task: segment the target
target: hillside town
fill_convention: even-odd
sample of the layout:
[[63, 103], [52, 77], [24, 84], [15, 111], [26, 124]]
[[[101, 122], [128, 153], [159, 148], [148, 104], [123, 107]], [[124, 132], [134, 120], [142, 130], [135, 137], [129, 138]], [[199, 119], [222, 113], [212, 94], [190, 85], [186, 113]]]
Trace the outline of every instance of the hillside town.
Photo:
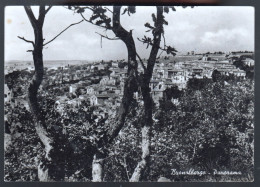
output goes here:
[[[79, 105], [84, 101], [88, 101], [91, 106], [98, 106], [96, 113], [103, 119], [111, 114], [111, 109], [116, 109], [120, 104], [123, 95], [124, 87], [124, 82], [127, 77], [127, 63], [123, 60], [111, 61], [107, 62], [98, 62], [79, 65], [69, 65], [58, 67], [45, 67], [45, 75], [44, 80], [39, 92], [43, 95], [48, 92], [53, 93], [56, 97], [56, 103], [57, 111], [62, 112], [64, 107], [69, 105], [74, 106]], [[177, 86], [179, 90], [185, 89], [188, 81], [191, 78], [201, 79], [206, 78], [211, 79], [213, 71], [217, 70], [223, 75], [233, 75], [245, 79], [246, 75], [245, 71], [238, 68], [232, 63], [242, 57], [242, 62], [249, 67], [254, 67], [253, 52], [234, 52], [229, 54], [219, 53], [197, 54], [191, 52], [186, 55], [178, 56], [175, 60], [170, 57], [163, 56], [156, 62], [150, 86], [151, 92], [154, 102], [158, 105], [163, 96], [163, 92], [168, 88], [173, 86]], [[4, 69], [6, 76], [16, 71], [22, 71], [27, 72], [27, 75], [19, 76], [20, 82], [20, 95], [14, 94], [16, 87], [11, 88], [7, 78], [5, 85], [5, 103], [12, 101], [14, 105], [23, 105], [29, 110], [28, 104], [26, 100], [26, 86], [22, 86], [27, 83], [28, 79], [33, 73], [33, 68], [28, 67], [22, 70], [17, 70], [16, 66], [10, 66]], [[137, 102], [142, 102], [141, 95], [137, 92], [133, 95]], [[138, 68], [140, 74], [143, 70], [141, 64]], [[145, 64], [145, 59], [142, 60]]]

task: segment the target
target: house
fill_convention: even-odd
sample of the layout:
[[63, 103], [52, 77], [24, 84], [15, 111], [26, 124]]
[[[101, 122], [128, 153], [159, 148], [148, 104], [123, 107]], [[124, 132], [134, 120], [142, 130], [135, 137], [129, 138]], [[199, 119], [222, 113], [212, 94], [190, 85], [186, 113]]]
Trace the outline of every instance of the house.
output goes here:
[[105, 100], [109, 99], [109, 96], [106, 94], [102, 95], [98, 95], [96, 96], [97, 98], [97, 104], [100, 105], [104, 105], [105, 104]]
[[103, 64], [100, 64], [96, 66], [98, 69], [99, 70], [104, 70], [105, 68]]
[[228, 75], [233, 74], [234, 69], [224, 68], [218, 68], [217, 71], [218, 71], [222, 74], [220, 75], [225, 75], [230, 76]]
[[234, 71], [233, 70], [233, 74], [236, 76], [245, 78], [246, 74], [246, 72], [242, 70], [238, 69]]
[[97, 95], [93, 95], [89, 97], [90, 105], [94, 106], [99, 105], [105, 105], [105, 101], [109, 99], [111, 96], [108, 94], [95, 94]]
[[71, 85], [69, 88], [69, 92], [71, 93], [75, 93], [75, 92], [77, 88], [77, 86], [75, 85]]
[[116, 80], [112, 77], [104, 76], [100, 81], [100, 85], [115, 85], [116, 84]]
[[4, 84], [4, 102], [11, 102], [9, 101], [13, 98], [13, 94], [12, 90], [9, 89], [7, 85], [8, 84]]
[[203, 78], [203, 68], [198, 67], [194, 67], [192, 70], [192, 74], [197, 78]]
[[227, 67], [225, 66], [230, 65], [230, 62], [227, 60], [223, 61], [220, 61], [215, 63], [215, 67]]
[[117, 88], [117, 89], [114, 90], [115, 94], [120, 94], [121, 92], [121, 90]]
[[186, 83], [187, 81], [185, 76], [181, 75], [177, 75], [173, 77], [172, 78], [172, 82], [178, 84], [182, 83]]
[[93, 106], [94, 106], [98, 105], [98, 101], [96, 95], [92, 95], [91, 97], [90, 95], [89, 102], [90, 100], [90, 105]]
[[185, 73], [183, 69], [168, 69], [167, 72], [165, 79], [166, 77], [169, 78], [174, 78], [176, 76], [180, 76], [178, 75], [184, 76]]
[[117, 89], [117, 86], [113, 85], [107, 85], [104, 87], [108, 90], [112, 91]]
[[94, 88], [92, 87], [87, 87], [87, 94], [91, 95], [94, 94]]
[[99, 84], [102, 85], [107, 85], [109, 78], [108, 76], [105, 76], [100, 80]]
[[112, 62], [112, 67], [118, 68], [118, 62]]
[[250, 66], [250, 67], [255, 65], [255, 61], [253, 59], [249, 58], [245, 58], [245, 59], [241, 61], [246, 65]]

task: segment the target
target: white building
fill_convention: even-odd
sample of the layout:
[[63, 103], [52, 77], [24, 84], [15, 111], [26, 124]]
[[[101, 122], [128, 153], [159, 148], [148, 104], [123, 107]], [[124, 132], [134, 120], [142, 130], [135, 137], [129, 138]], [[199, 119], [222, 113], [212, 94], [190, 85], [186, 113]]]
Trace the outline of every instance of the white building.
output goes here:
[[246, 65], [250, 66], [254, 66], [255, 65], [255, 61], [253, 59], [247, 58], [241, 61]]
[[4, 84], [4, 102], [8, 102], [12, 99], [13, 95], [13, 94], [12, 90], [9, 89], [7, 85], [8, 84]]
[[75, 93], [75, 92], [77, 88], [75, 85], [71, 85], [69, 88], [69, 92], [71, 93]]

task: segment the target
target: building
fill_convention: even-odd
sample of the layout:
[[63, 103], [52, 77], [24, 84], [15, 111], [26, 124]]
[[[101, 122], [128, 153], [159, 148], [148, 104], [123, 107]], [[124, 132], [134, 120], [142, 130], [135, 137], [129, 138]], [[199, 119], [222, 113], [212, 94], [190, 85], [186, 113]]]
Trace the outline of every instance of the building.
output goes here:
[[13, 94], [12, 90], [9, 89], [7, 85], [8, 84], [4, 84], [4, 102], [11, 102], [9, 101], [13, 98]]
[[255, 65], [255, 61], [254, 60], [249, 58], [245, 58], [245, 59], [241, 61], [246, 65], [250, 66], [250, 67]]
[[71, 85], [69, 88], [69, 92], [71, 93], [75, 93], [75, 92], [77, 88], [77, 86], [75, 85]]

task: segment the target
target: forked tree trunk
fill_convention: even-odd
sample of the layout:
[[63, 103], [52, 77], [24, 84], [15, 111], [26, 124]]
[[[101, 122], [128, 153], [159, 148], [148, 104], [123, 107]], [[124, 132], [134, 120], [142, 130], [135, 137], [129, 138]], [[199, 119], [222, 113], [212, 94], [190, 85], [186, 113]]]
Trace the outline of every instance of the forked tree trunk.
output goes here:
[[[118, 38], [120, 38], [125, 44], [127, 48], [128, 56], [128, 76], [125, 82], [124, 88], [124, 92], [123, 96], [122, 101], [118, 110], [117, 117], [114, 124], [112, 124], [106, 136], [99, 145], [100, 145], [100, 148], [104, 148], [110, 144], [115, 139], [122, 128], [125, 122], [126, 117], [129, 111], [129, 106], [132, 101], [134, 92], [136, 92], [138, 87], [137, 82], [137, 75], [138, 77], [137, 66], [136, 53], [135, 44], [131, 32], [126, 31], [120, 24], [120, 12], [121, 6], [113, 6], [113, 25], [112, 30]], [[102, 180], [103, 170], [103, 163], [104, 155], [100, 155], [97, 157], [94, 156], [92, 167], [92, 180], [98, 181]]]
[[25, 10], [34, 30], [34, 34], [35, 40], [33, 44], [33, 58], [35, 70], [32, 80], [29, 84], [28, 91], [28, 101], [30, 109], [32, 113], [35, 126], [36, 132], [42, 143], [44, 147], [45, 156], [38, 164], [38, 177], [39, 181], [55, 181], [64, 179], [64, 165], [58, 165], [57, 162], [59, 159], [57, 154], [54, 150], [54, 138], [48, 133], [44, 118], [43, 113], [37, 99], [38, 91], [43, 79], [44, 72], [43, 61], [43, 56], [42, 52], [43, 48], [43, 35], [42, 30], [45, 17], [46, 11], [44, 6], [40, 6], [39, 11], [39, 15], [38, 19], [36, 19], [30, 7], [25, 6]]
[[145, 110], [143, 119], [142, 130], [142, 157], [134, 171], [130, 180], [132, 182], [137, 182], [141, 180], [144, 176], [143, 175], [146, 168], [149, 172], [150, 162], [150, 149], [151, 133], [151, 129], [153, 122], [152, 116], [153, 108], [153, 100], [150, 94], [150, 90], [149, 85], [152, 75], [155, 62], [156, 62], [156, 58], [160, 47], [161, 36], [163, 31], [163, 7], [161, 6], [157, 6], [157, 21], [155, 24], [156, 30], [153, 34], [153, 42], [154, 42], [150, 53], [147, 66], [147, 69], [144, 74], [142, 78], [141, 88], [144, 104], [144, 110]]

